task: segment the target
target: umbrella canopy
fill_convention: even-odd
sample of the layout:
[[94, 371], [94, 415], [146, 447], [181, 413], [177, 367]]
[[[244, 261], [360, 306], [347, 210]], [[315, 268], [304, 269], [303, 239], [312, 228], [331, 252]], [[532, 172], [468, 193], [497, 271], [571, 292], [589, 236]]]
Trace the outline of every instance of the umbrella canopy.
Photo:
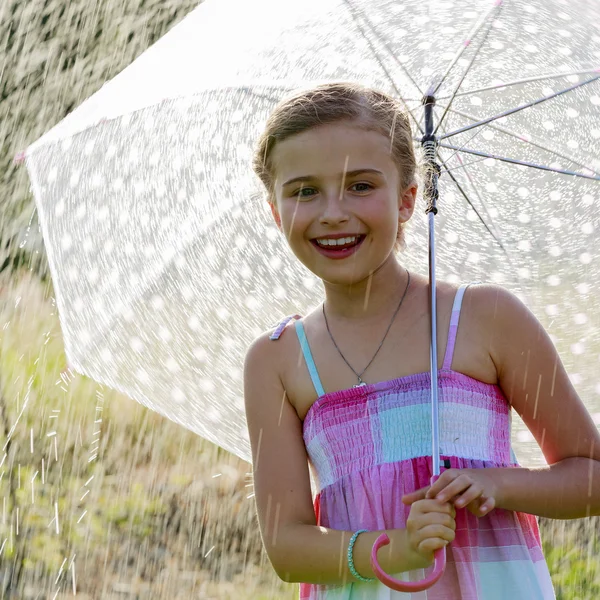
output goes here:
[[[285, 314], [304, 312], [320, 298], [319, 281], [293, 258], [272, 220], [250, 165], [253, 145], [274, 105], [293, 90], [329, 81], [356, 80], [404, 99], [417, 141], [423, 133], [422, 98], [427, 90], [435, 89], [439, 163], [442, 167], [438, 223], [438, 277], [455, 281], [482, 280], [502, 283], [521, 295], [549, 328], [579, 391], [592, 411], [599, 412], [598, 341], [598, 227], [600, 108], [600, 9], [596, 2], [541, 1], [308, 0], [297, 4], [274, 0], [208, 0], [146, 52], [25, 152], [45, 241], [69, 363], [76, 370], [125, 394], [248, 461], [250, 457], [242, 397], [242, 359], [251, 340]], [[415, 217], [408, 231], [408, 248], [401, 260], [414, 270], [426, 270], [427, 228], [424, 215]]]

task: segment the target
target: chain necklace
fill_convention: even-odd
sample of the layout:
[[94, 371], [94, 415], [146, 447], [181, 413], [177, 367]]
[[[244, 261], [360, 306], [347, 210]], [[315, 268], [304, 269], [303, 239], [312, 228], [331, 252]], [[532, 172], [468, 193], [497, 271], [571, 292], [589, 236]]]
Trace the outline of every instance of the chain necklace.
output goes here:
[[359, 387], [367, 385], [361, 378], [373, 361], [379, 352], [401, 307], [408, 290], [410, 282], [410, 273], [406, 271], [408, 277], [406, 287], [401, 299], [395, 311], [384, 335], [378, 347], [373, 356], [365, 368], [359, 373], [357, 373], [344, 356], [336, 343], [330, 330], [325, 311], [325, 307], [324, 302], [322, 308], [325, 322], [328, 333], [334, 345], [341, 357], [347, 365], [357, 377], [359, 383], [352, 387]]

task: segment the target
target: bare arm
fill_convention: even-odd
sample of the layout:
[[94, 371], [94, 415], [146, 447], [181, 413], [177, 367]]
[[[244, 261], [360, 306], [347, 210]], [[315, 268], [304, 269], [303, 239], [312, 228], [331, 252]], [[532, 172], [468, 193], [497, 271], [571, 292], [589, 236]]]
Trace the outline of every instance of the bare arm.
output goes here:
[[497, 506], [555, 519], [571, 519], [600, 514], [600, 434], [585, 406], [572, 385], [558, 354], [547, 333], [531, 312], [516, 298], [505, 290], [490, 285], [472, 291], [483, 296], [481, 300], [494, 310], [492, 356], [497, 368], [500, 385], [512, 406], [521, 417], [539, 444], [549, 466], [536, 469], [491, 469], [489, 475], [495, 478], [498, 489]]
[[[311, 494], [307, 455], [302, 435], [302, 422], [288, 399], [278, 373], [281, 359], [281, 342], [271, 342], [266, 334], [254, 342], [247, 354], [244, 372], [246, 413], [252, 450], [255, 498], [262, 540], [269, 559], [278, 576], [285, 581], [342, 585], [354, 580], [348, 569], [346, 554], [349, 541], [353, 532], [328, 529], [317, 525]], [[379, 562], [385, 571], [392, 574], [427, 566], [421, 557], [409, 549], [406, 529], [387, 530], [392, 544], [379, 551]], [[363, 577], [373, 577], [373, 572], [370, 566], [370, 551], [375, 540], [381, 532], [370, 532], [359, 535], [354, 547], [354, 562], [357, 570]]]

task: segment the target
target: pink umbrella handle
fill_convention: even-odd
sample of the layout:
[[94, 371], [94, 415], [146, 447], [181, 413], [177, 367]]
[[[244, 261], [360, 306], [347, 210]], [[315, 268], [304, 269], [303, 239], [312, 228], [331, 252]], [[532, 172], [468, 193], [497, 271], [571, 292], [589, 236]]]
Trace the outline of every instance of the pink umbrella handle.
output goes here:
[[410, 582], [398, 580], [392, 577], [383, 571], [377, 561], [377, 552], [379, 548], [390, 543], [389, 537], [384, 533], [378, 537], [373, 546], [371, 554], [371, 565], [377, 578], [388, 587], [396, 591], [409, 592], [416, 592], [425, 590], [431, 587], [440, 579], [444, 572], [446, 564], [446, 548], [440, 548], [434, 552], [434, 570], [429, 576], [420, 581], [414, 582]]
[[[383, 546], [388, 545], [390, 542], [388, 535], [383, 533], [376, 539], [371, 552], [371, 565], [377, 578], [388, 587], [396, 591], [409, 592], [416, 592], [428, 589], [436, 583], [440, 579], [444, 572], [446, 564], [446, 547], [440, 548], [434, 552], [434, 569], [430, 575], [421, 581], [411, 582], [398, 580], [385, 573], [380, 566], [377, 560], [377, 551]], [[434, 475], [431, 479], [431, 485], [438, 479], [439, 475]]]

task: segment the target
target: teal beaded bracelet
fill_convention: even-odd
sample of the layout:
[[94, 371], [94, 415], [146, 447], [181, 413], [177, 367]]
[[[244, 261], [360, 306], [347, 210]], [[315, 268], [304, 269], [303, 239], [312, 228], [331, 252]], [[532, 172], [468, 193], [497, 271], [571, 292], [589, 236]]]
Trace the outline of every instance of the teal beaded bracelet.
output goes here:
[[365, 529], [362, 529], [355, 532], [352, 536], [350, 540], [347, 552], [347, 556], [349, 569], [352, 575], [357, 579], [364, 582], [370, 582], [375, 580], [375, 577], [371, 578], [367, 578], [360, 575], [356, 570], [353, 560], [353, 550], [354, 544], [359, 534], [365, 532], [369, 531]]

